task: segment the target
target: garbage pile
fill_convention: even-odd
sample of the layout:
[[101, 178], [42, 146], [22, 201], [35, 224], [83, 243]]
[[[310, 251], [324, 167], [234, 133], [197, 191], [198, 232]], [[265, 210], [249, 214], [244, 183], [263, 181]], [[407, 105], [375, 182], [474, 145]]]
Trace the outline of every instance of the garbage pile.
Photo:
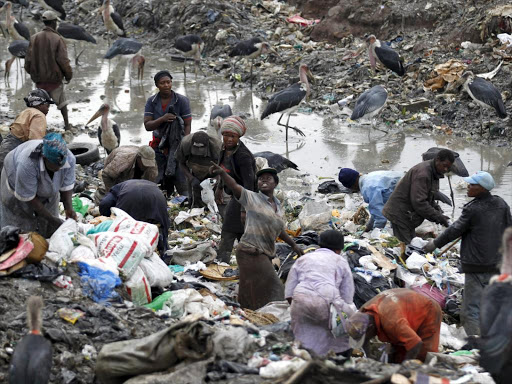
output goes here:
[[[0, 233], [0, 243], [3, 247], [0, 268], [0, 287], [5, 303], [0, 319], [1, 337], [0, 365], [6, 373], [12, 352], [20, 335], [25, 333], [24, 299], [30, 294], [42, 295], [45, 301], [43, 334], [54, 344], [53, 382], [91, 382], [94, 374], [103, 383], [203, 382], [207, 381], [240, 382], [241, 377], [252, 382], [287, 380], [291, 383], [298, 383], [314, 375], [330, 383], [348, 375], [357, 383], [384, 376], [411, 383], [422, 382], [432, 376], [487, 383], [493, 383], [478, 365], [478, 351], [464, 349], [466, 336], [459, 324], [460, 292], [464, 278], [458, 271], [458, 244], [439, 254], [425, 254], [422, 250], [425, 240], [418, 237], [405, 249], [400, 248], [398, 240], [386, 229], [363, 232], [369, 214], [361, 197], [349, 193], [333, 180], [319, 184], [293, 170], [287, 170], [278, 194], [286, 213], [288, 231], [306, 253], [318, 248], [318, 234], [325, 229], [336, 228], [345, 234], [345, 255], [351, 268], [356, 289], [354, 304], [359, 307], [381, 291], [398, 287], [409, 287], [437, 301], [444, 310], [440, 353], [429, 355], [427, 364], [409, 362], [399, 365], [379, 362], [383, 355], [382, 343], [376, 341], [369, 356], [365, 357], [357, 353], [349, 359], [334, 355], [323, 358], [312, 355], [294, 342], [290, 327], [290, 310], [287, 302], [273, 302], [256, 311], [241, 308], [237, 302], [238, 272], [234, 256], [229, 264], [215, 261], [220, 229], [217, 213], [206, 208], [189, 210], [183, 197], [170, 198], [168, 212], [175, 226], [169, 233], [170, 250], [163, 256], [156, 253], [158, 229], [155, 225], [137, 221], [114, 207], [112, 217], [93, 216], [95, 205], [89, 198], [75, 196], [74, 205], [81, 217], [81, 222], [66, 220], [46, 243], [35, 234], [20, 234], [18, 229], [6, 227]], [[297, 257], [286, 244], [278, 241], [273, 263], [283, 283]], [[435, 225], [424, 225], [417, 231], [427, 237], [438, 231]], [[314, 188], [322, 192], [300, 193], [301, 188]]]

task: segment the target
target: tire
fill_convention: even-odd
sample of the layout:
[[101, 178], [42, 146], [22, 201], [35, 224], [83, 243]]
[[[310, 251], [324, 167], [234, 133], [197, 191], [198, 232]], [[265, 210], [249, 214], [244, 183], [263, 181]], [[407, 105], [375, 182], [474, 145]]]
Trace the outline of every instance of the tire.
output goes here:
[[82, 165], [88, 165], [96, 161], [100, 158], [99, 150], [97, 145], [92, 143], [72, 143], [68, 145], [68, 149], [74, 154], [76, 159], [76, 163]]

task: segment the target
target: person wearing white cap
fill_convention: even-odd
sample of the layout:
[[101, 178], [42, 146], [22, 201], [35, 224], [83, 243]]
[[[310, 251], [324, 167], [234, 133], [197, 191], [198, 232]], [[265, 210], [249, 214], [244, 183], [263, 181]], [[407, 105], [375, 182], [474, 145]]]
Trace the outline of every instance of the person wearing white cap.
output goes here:
[[48, 92], [60, 111], [63, 117], [65, 130], [69, 129], [69, 122], [67, 106], [69, 102], [66, 98], [62, 81], [64, 78], [68, 84], [72, 78], [73, 74], [68, 55], [66, 45], [63, 38], [57, 31], [57, 25], [58, 17], [56, 13], [52, 11], [45, 11], [41, 17], [45, 26], [42, 30], [31, 37], [27, 53], [25, 57], [25, 63], [24, 67], [37, 87], [43, 89]]
[[462, 324], [468, 335], [480, 335], [479, 321], [481, 297], [484, 289], [488, 284], [492, 276], [499, 273], [498, 266], [501, 260], [499, 249], [502, 236], [506, 228], [512, 225], [512, 217], [510, 208], [503, 199], [490, 193], [495, 185], [492, 175], [484, 171], [480, 171], [471, 176], [463, 178], [468, 184], [467, 196], [475, 198], [464, 206], [460, 218], [434, 240], [430, 240], [424, 248], [425, 252], [430, 252], [460, 237], [462, 238], [460, 254], [462, 271], [465, 275], [465, 282], [461, 315]]

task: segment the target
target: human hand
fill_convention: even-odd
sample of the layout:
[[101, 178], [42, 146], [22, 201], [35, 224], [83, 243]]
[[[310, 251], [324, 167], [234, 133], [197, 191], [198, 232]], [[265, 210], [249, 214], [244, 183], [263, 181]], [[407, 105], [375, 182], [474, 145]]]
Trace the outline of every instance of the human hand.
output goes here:
[[423, 247], [423, 250], [428, 253], [430, 253], [434, 251], [437, 248], [435, 244], [433, 239], [430, 239], [427, 244]]
[[196, 188], [200, 188], [200, 185], [201, 181], [196, 177], [192, 177], [191, 182], [190, 180], [192, 187]]
[[72, 219], [76, 221], [78, 220], [76, 212], [72, 209], [68, 209], [70, 210], [65, 210], [66, 219], [72, 218]]
[[175, 120], [177, 116], [171, 113], [167, 113], [160, 118], [162, 118], [164, 122], [171, 122]]
[[445, 215], [442, 215], [442, 219], [440, 220], [440, 224], [446, 227], [448, 227], [450, 225], [449, 222], [450, 217]]
[[216, 175], [214, 176], [220, 175], [223, 173], [225, 173], [225, 170], [220, 166], [212, 161], [211, 164], [212, 164], [209, 170], [209, 173], [212, 175]]
[[302, 249], [296, 244], [295, 243], [293, 247], [292, 245], [292, 250], [298, 254], [300, 256], [304, 255], [304, 253]]

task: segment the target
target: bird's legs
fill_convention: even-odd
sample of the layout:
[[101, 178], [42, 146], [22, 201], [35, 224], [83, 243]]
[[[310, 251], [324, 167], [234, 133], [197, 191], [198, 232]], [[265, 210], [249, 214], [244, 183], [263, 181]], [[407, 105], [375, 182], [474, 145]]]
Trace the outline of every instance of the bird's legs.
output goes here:
[[253, 67], [254, 59], [251, 59], [250, 72], [250, 89], [252, 89], [253, 83]]
[[10, 72], [10, 69], [15, 59], [14, 55], [13, 57], [6, 61], [5, 64], [4, 80], [8, 80]]
[[186, 59], [185, 59], [183, 67], [184, 75], [184, 80], [186, 80]]
[[484, 135], [483, 134], [483, 127], [484, 129], [483, 120], [483, 109], [481, 105], [480, 108], [480, 115], [481, 123], [480, 136]]
[[291, 113], [289, 113], [288, 116], [286, 124], [284, 124], [280, 123], [281, 119], [282, 118], [284, 114], [281, 114], [280, 118], [278, 120], [277, 125], [278, 125], [286, 127], [286, 142], [288, 139], [288, 130], [289, 128], [294, 130], [299, 134], [303, 136], [305, 136], [305, 134], [299, 129], [295, 127], [290, 127], [289, 124]]
[[455, 210], [455, 208], [454, 193], [452, 187], [451, 180], [451, 176], [447, 176], [449, 184], [450, 190], [450, 194], [453, 206], [453, 210], [452, 214]]

